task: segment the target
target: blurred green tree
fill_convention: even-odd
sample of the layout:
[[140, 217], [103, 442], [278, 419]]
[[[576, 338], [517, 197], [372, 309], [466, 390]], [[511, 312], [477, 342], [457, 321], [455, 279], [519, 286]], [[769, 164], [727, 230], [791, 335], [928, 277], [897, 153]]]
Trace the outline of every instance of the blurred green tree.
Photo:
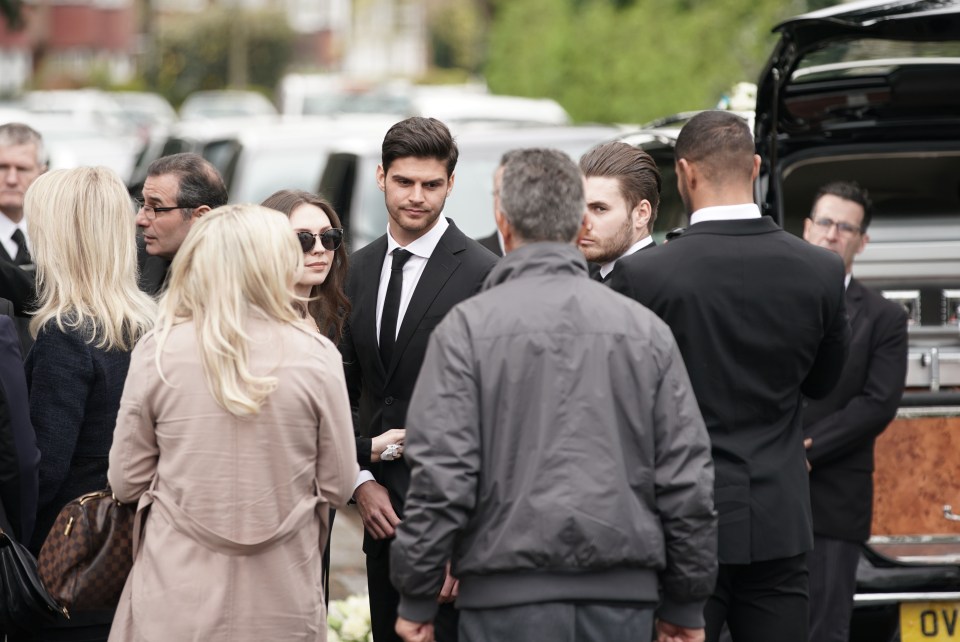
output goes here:
[[238, 48], [235, 39], [238, 33], [245, 40], [243, 69], [239, 76], [245, 79], [249, 87], [261, 90], [269, 95], [291, 60], [295, 39], [295, 35], [282, 12], [276, 11], [239, 12], [235, 10], [208, 10], [199, 15], [180, 18], [158, 30], [145, 61], [144, 76], [148, 86], [167, 97], [174, 105], [179, 105], [192, 91], [227, 88], [231, 85], [230, 78], [238, 76], [236, 68], [231, 75], [231, 49], [235, 54]]
[[771, 30], [779, 21], [808, 9], [805, 0], [564, 0], [495, 0], [485, 73], [490, 89], [498, 93], [552, 97], [559, 101], [577, 121], [642, 122], [678, 111], [713, 107], [723, 92], [742, 80], [755, 81], [775, 40]]

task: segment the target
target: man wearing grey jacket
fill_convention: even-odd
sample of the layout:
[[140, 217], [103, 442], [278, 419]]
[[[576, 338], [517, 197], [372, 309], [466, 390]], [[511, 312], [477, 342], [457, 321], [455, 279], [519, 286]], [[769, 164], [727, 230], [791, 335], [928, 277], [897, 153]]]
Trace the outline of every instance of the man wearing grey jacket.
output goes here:
[[429, 641], [447, 561], [459, 581], [460, 639], [465, 642], [649, 640], [655, 616], [659, 640], [703, 640], [703, 607], [716, 577], [716, 517], [713, 508], [713, 470], [709, 440], [682, 360], [669, 328], [646, 309], [589, 279], [585, 261], [574, 244], [584, 213], [583, 181], [577, 168], [561, 151], [532, 149], [513, 154], [505, 167], [496, 218], [507, 254], [489, 274], [482, 293], [456, 306], [434, 330], [409, 408], [405, 452], [412, 473], [405, 514], [391, 551], [391, 578], [401, 595], [397, 631], [406, 641]]

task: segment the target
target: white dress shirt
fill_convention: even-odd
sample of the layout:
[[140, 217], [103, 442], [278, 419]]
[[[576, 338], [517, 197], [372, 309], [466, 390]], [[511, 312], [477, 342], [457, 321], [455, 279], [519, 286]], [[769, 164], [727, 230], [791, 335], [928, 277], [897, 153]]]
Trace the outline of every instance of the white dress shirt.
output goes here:
[[[398, 336], [405, 313], [425, 267], [441, 238], [449, 226], [448, 221], [441, 215], [436, 224], [425, 234], [402, 249], [409, 251], [412, 255], [403, 266], [401, 294], [396, 328]], [[387, 237], [387, 250], [381, 272], [377, 299], [376, 316], [377, 341], [379, 341], [382, 313], [391, 271], [393, 250], [402, 246], [391, 236], [388, 226]], [[375, 479], [370, 471], [361, 469], [354, 487], [354, 493], [361, 484]]]
[[744, 203], [735, 205], [717, 206], [702, 208], [693, 213], [690, 217], [690, 224], [694, 225], [701, 222], [710, 221], [722, 221], [752, 219], [761, 217], [760, 208], [754, 203]]
[[606, 279], [615, 266], [617, 260], [629, 256], [643, 248], [654, 243], [654, 240], [652, 236], [647, 236], [633, 244], [620, 257], [602, 265], [599, 272], [602, 278]]
[[[449, 226], [447, 220], [441, 216], [433, 227], [425, 234], [402, 249], [409, 251], [412, 255], [403, 266], [402, 272], [403, 276], [399, 309], [396, 327], [398, 337], [406, 310], [426, 265], [441, 238]], [[387, 251], [382, 267], [377, 298], [376, 320], [377, 336], [379, 341], [382, 313], [391, 271], [393, 250], [401, 247], [398, 242], [394, 240], [388, 229], [387, 236]]]
[[26, 221], [23, 217], [19, 223], [15, 223], [6, 216], [0, 213], [0, 241], [12, 261], [16, 257], [18, 250], [18, 244], [11, 238], [17, 228], [23, 232], [28, 248], [32, 253], [32, 248], [26, 230]]

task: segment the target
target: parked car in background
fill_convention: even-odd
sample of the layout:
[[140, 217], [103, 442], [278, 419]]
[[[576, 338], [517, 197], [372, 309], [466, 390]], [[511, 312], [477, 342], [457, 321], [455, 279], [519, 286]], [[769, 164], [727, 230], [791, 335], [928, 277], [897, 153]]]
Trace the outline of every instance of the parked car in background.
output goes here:
[[30, 114], [24, 121], [39, 131], [50, 149], [51, 167], [66, 168], [84, 165], [104, 165], [114, 170], [125, 180], [129, 180], [137, 158], [146, 142], [118, 103], [108, 93], [92, 89], [76, 90], [56, 90], [27, 92], [18, 106]]
[[231, 118], [242, 117], [256, 117], [268, 119], [276, 118], [278, 112], [272, 102], [259, 93], [251, 91], [229, 90], [194, 91], [184, 101], [179, 110], [180, 118], [184, 120]]
[[[479, 238], [491, 234], [495, 228], [493, 214], [492, 177], [503, 153], [507, 150], [522, 147], [551, 147], [563, 150], [576, 160], [593, 145], [611, 139], [619, 132], [616, 128], [603, 126], [573, 127], [495, 128], [488, 125], [474, 128], [462, 127], [454, 131], [460, 154], [455, 173], [455, 185], [443, 212], [453, 219], [461, 230], [470, 237]], [[319, 192], [331, 201], [344, 223], [351, 252], [362, 247], [383, 234], [386, 229], [387, 219], [383, 198], [376, 181], [376, 170], [381, 158], [382, 134], [379, 138], [347, 139], [332, 148], [320, 180]]]
[[286, 122], [245, 128], [224, 143], [222, 152], [231, 156], [224, 159], [224, 175], [231, 202], [259, 203], [278, 189], [299, 189], [314, 191], [330, 150], [344, 139], [381, 141], [389, 127], [397, 121], [396, 117], [382, 114], [345, 114], [334, 117], [314, 117], [295, 122]]

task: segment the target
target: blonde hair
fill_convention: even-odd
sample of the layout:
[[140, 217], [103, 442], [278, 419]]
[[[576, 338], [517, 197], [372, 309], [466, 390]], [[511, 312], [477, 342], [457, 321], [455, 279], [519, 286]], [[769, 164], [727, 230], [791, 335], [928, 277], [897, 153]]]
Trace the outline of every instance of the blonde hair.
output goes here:
[[171, 266], [169, 286], [161, 301], [158, 321], [156, 365], [162, 376], [161, 361], [163, 347], [174, 325], [193, 320], [200, 359], [210, 391], [219, 405], [234, 415], [254, 415], [278, 384], [277, 377], [254, 375], [249, 368], [248, 357], [250, 337], [244, 328], [247, 315], [257, 311], [270, 319], [291, 324], [301, 324], [301, 316], [294, 307], [294, 286], [302, 270], [302, 252], [285, 216], [275, 211], [256, 205], [226, 205], [207, 213], [194, 223]]
[[87, 334], [86, 341], [101, 349], [130, 350], [139, 338], [153, 326], [156, 309], [154, 301], [138, 289], [135, 235], [136, 225], [130, 198], [122, 181], [116, 173], [106, 167], [82, 167], [48, 172], [35, 180], [26, 192], [24, 204], [27, 226], [36, 265], [39, 308], [30, 324], [31, 333], [36, 337], [41, 328], [52, 320], [63, 333], [69, 328]]

